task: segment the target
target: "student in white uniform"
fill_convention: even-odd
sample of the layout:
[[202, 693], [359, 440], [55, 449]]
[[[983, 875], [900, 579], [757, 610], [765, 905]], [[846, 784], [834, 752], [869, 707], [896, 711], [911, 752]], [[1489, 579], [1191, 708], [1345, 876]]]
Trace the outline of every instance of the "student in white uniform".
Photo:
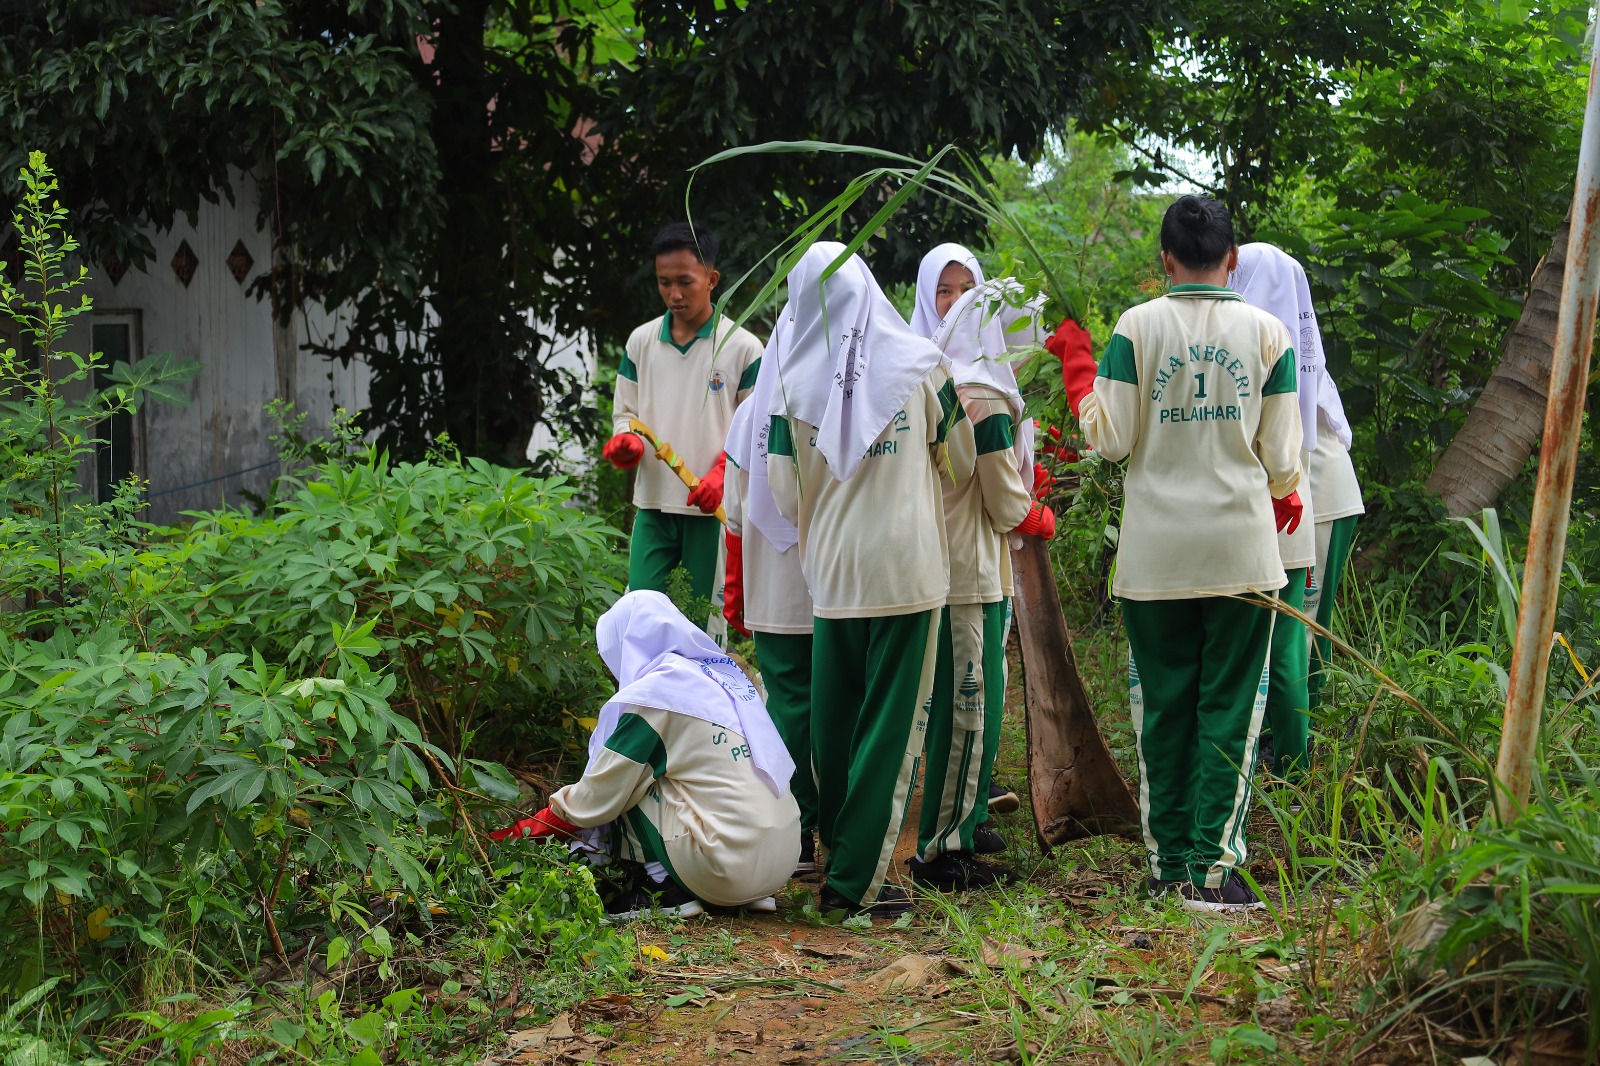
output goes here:
[[984, 271], [975, 255], [963, 245], [949, 242], [935, 246], [920, 261], [910, 326], [916, 335], [932, 339], [944, 323], [948, 311], [963, 294], [985, 281]]
[[813, 600], [812, 746], [819, 791], [819, 835], [828, 855], [821, 907], [886, 917], [910, 908], [906, 894], [886, 881], [921, 754], [935, 674], [939, 612], [949, 592], [949, 557], [943, 518], [942, 483], [969, 478], [974, 462], [972, 429], [957, 399], [946, 359], [933, 343], [912, 333], [858, 256], [851, 256], [824, 282], [822, 273], [845, 249], [838, 243], [820, 243], [810, 248], [788, 277], [791, 339], [780, 346], [769, 440], [769, 476], [776, 505], [798, 529], [802, 566]]
[[1175, 285], [1166, 295], [1124, 312], [1097, 367], [1082, 330], [1069, 321], [1057, 332], [1073, 342], [1061, 348], [1064, 386], [1089, 444], [1109, 461], [1128, 460], [1113, 592], [1121, 601], [1130, 647], [1130, 710], [1137, 740], [1141, 817], [1150, 866], [1149, 893], [1177, 893], [1186, 908], [1210, 912], [1260, 908], [1262, 903], [1234, 871], [1246, 858], [1245, 833], [1257, 739], [1265, 707], [1267, 661], [1275, 612], [1249, 601], [1276, 594], [1287, 583], [1274, 532], [1298, 519], [1302, 435], [1296, 398], [1297, 368], [1291, 339], [1282, 324], [1224, 287], [1237, 256], [1230, 217], [1222, 204], [1208, 197], [1183, 196], [1167, 211], [1161, 229], [1162, 261]]
[[[717, 239], [709, 231], [674, 222], [659, 231], [651, 247], [659, 291], [667, 309], [663, 316], [637, 327], [629, 337], [615, 383], [613, 435], [603, 448], [603, 457], [621, 469], [637, 467], [633, 496], [636, 512], [629, 553], [629, 588], [665, 591], [670, 573], [680, 564], [689, 572], [693, 595], [714, 602], [722, 534], [715, 512], [721, 504], [725, 471], [723, 444], [736, 407], [747, 398], [754, 384], [762, 347], [758, 339], [715, 311], [711, 295], [721, 276], [716, 268]], [[665, 463], [653, 460], [641, 464], [648, 446], [629, 426], [636, 417], [671, 447], [701, 482], [692, 492]]]
[[621, 859], [643, 864], [646, 884], [607, 903], [608, 914], [621, 921], [650, 911], [693, 917], [706, 904], [774, 911], [773, 895], [792, 875], [799, 848], [799, 811], [788, 785], [795, 767], [756, 690], [736, 664], [660, 592], [636, 591], [626, 594], [599, 619], [595, 630], [599, 654], [618, 681], [619, 689], [600, 711], [583, 777], [553, 793], [545, 810], [493, 835], [585, 839]]
[[[986, 283], [985, 273], [977, 257], [964, 245], [948, 241], [932, 248], [920, 261], [910, 324], [914, 333], [933, 339], [941, 332], [953, 307], [965, 294]], [[978, 854], [1004, 851], [1004, 841], [987, 824], [991, 812], [1006, 813], [1019, 809], [1020, 799], [1015, 793], [992, 780], [992, 759], [985, 769], [982, 795], [987, 801], [979, 806], [977, 823], [972, 832], [972, 847]], [[1007, 550], [1003, 579], [1006, 604], [1000, 641], [1003, 647], [1010, 625], [1011, 575]], [[1016, 436], [1019, 455], [1032, 456], [1033, 426], [1032, 420], [1019, 424]], [[1002, 655], [999, 683], [1004, 692], [1006, 665]], [[1006, 337], [1009, 348], [1020, 347], [1017, 337]], [[1037, 342], [1034, 331], [1027, 331], [1027, 343]]]
[[[1364, 509], [1360, 486], [1350, 455], [1352, 433], [1336, 384], [1324, 364], [1317, 385], [1318, 439], [1309, 461], [1309, 479], [1318, 502], [1316, 517], [1316, 562], [1313, 585], [1307, 592], [1304, 609], [1323, 629], [1334, 630], [1335, 599], [1354, 540], [1357, 522]], [[1309, 709], [1314, 716], [1319, 706], [1326, 668], [1332, 650], [1330, 638], [1318, 634], [1311, 643], [1308, 688]]]
[[[1248, 303], [1270, 313], [1282, 323], [1294, 341], [1297, 364], [1297, 404], [1302, 418], [1302, 466], [1308, 468], [1318, 444], [1316, 408], [1318, 381], [1325, 372], [1325, 360], [1305, 270], [1295, 259], [1274, 245], [1254, 242], [1240, 247], [1237, 262], [1228, 285]], [[1270, 748], [1273, 775], [1286, 780], [1299, 780], [1307, 769], [1310, 716], [1308, 643], [1306, 626], [1292, 615], [1280, 614], [1274, 623], [1265, 724], [1261, 738], [1263, 752]], [[1280, 554], [1289, 581], [1280, 595], [1281, 602], [1303, 612], [1316, 558], [1316, 526], [1322, 506], [1308, 477], [1300, 491], [1303, 509], [1297, 529], [1278, 533]]]
[[811, 749], [811, 678], [813, 651], [813, 607], [801, 566], [798, 529], [777, 510], [768, 480], [769, 409], [777, 373], [777, 349], [788, 334], [789, 307], [782, 310], [764, 353], [753, 394], [737, 411], [725, 445], [731, 471], [725, 485], [724, 504], [727, 521], [724, 614], [732, 627], [753, 637], [768, 709], [797, 767], [791, 786], [801, 812], [801, 849], [796, 874], [815, 871], [814, 833], [817, 825], [817, 789]]
[[988, 794], [1001, 731], [1005, 678], [1004, 639], [1010, 566], [1008, 533], [1053, 536], [1055, 515], [1029, 494], [1034, 470], [1032, 447], [1019, 454], [1017, 436], [1024, 405], [1007, 355], [1012, 347], [1037, 343], [1041, 299], [1024, 303], [1020, 284], [1007, 279], [988, 282], [963, 294], [949, 309], [935, 340], [950, 360], [959, 398], [973, 428], [977, 456], [973, 476], [944, 486], [944, 513], [950, 553], [951, 588], [941, 619], [938, 684], [930, 717], [917, 855], [908, 864], [917, 884], [943, 890], [971, 888], [1010, 879], [1011, 870], [977, 860], [976, 832], [988, 812]]

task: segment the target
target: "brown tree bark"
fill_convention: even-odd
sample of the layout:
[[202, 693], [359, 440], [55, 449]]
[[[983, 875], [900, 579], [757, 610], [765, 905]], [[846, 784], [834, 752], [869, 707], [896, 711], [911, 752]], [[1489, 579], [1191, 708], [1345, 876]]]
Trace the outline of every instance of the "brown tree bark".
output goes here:
[[1522, 471], [1542, 435], [1570, 224], [1570, 212], [1555, 232], [1550, 249], [1535, 270], [1521, 316], [1507, 336], [1501, 358], [1462, 427], [1446, 449], [1428, 482], [1428, 487], [1441, 495], [1451, 516], [1469, 515], [1494, 505]]

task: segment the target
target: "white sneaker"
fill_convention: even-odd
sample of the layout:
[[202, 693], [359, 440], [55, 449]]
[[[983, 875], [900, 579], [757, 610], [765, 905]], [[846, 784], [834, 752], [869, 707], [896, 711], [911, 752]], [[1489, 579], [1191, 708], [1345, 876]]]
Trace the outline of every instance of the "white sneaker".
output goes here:
[[778, 911], [777, 900], [772, 896], [769, 896], [744, 904], [743, 908], [747, 913], [764, 914], [772, 914]]

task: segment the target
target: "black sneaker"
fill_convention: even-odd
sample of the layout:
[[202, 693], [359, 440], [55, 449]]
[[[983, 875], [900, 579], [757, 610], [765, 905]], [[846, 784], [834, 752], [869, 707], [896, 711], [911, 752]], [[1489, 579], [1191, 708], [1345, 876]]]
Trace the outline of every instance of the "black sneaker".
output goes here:
[[1178, 889], [1182, 905], [1186, 910], [1207, 913], [1226, 913], [1265, 909], [1265, 905], [1242, 878], [1230, 875], [1220, 888], [1204, 888], [1184, 881]]
[[1145, 880], [1145, 895], [1152, 900], [1159, 900], [1163, 899], [1173, 892], [1180, 891], [1182, 886], [1189, 885], [1188, 881], [1158, 879], [1152, 876]]
[[625, 922], [651, 915], [664, 917], [687, 918], [698, 916], [704, 913], [704, 905], [669, 876], [665, 881], [653, 885], [644, 884], [619, 894], [605, 904], [608, 922]]
[[1005, 814], [1014, 812], [1020, 808], [1021, 804], [1020, 799], [1015, 792], [1004, 786], [992, 782], [989, 788], [989, 794], [987, 804], [989, 810], [994, 813]]
[[799, 856], [794, 872], [796, 876], [814, 873], [816, 869], [815, 854], [815, 840], [814, 835], [810, 830], [802, 831], [801, 846]]
[[1015, 875], [1008, 867], [981, 862], [974, 855], [964, 852], [946, 852], [926, 863], [916, 856], [907, 861], [913, 881], [921, 886], [944, 891], [954, 891], [988, 887], [997, 884], [1009, 883]]
[[870, 905], [863, 906], [846, 898], [829, 884], [823, 883], [819, 899], [819, 909], [823, 915], [842, 910], [852, 917], [863, 914], [873, 918], [893, 918], [915, 909], [905, 891], [894, 885], [886, 884], [880, 890], [878, 900]]
[[1269, 774], [1273, 772], [1275, 764], [1275, 746], [1272, 734], [1261, 734], [1258, 739], [1257, 762], [1260, 767]]
[[975, 828], [973, 836], [973, 851], [977, 854], [997, 854], [1003, 852], [1006, 847], [1005, 841], [999, 833], [985, 824], [980, 824]]

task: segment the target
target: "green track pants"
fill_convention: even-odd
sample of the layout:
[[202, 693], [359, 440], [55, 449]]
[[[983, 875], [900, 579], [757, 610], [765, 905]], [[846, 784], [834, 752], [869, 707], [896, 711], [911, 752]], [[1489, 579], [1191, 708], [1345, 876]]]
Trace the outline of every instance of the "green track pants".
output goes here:
[[860, 904], [875, 903], [886, 878], [914, 784], [918, 762], [923, 748], [935, 674], [939, 611], [852, 619], [815, 619], [812, 668], [812, 756], [818, 779], [818, 834], [827, 852], [828, 883], [846, 898]]
[[[1318, 525], [1318, 564], [1315, 575], [1316, 586], [1314, 593], [1308, 594], [1305, 610], [1323, 629], [1333, 630], [1336, 597], [1352, 547], [1359, 516], [1353, 515]], [[1331, 659], [1332, 645], [1328, 637], [1318, 635], [1311, 641], [1308, 681], [1308, 707], [1314, 713], [1318, 707], [1325, 680], [1324, 671]]]
[[1268, 657], [1275, 613], [1243, 599], [1211, 597], [1195, 599], [1121, 602], [1130, 646], [1130, 712], [1137, 739], [1141, 820], [1152, 876], [1165, 880], [1187, 880], [1204, 887], [1218, 888], [1246, 856], [1245, 836], [1258, 734], [1265, 711]]
[[800, 810], [802, 831], [811, 831], [817, 827], [817, 783], [812, 761], [811, 693], [813, 650], [813, 636], [809, 634], [774, 634], [757, 631], [753, 635], [760, 672], [767, 694], [767, 709], [797, 767], [790, 786]]
[[973, 831], [987, 812], [987, 793], [1000, 733], [1005, 677], [1003, 651], [1006, 603], [1002, 601], [990, 604], [949, 605], [941, 613], [937, 670], [926, 740], [924, 787], [919, 824], [918, 855], [926, 863], [949, 851], [973, 851]]
[[723, 527], [715, 516], [674, 514], [652, 509], [638, 509], [630, 543], [628, 585], [631, 590], [647, 589], [666, 593], [669, 574], [680, 564], [690, 573], [693, 596], [711, 601], [718, 585], [718, 561]]
[[[1272, 735], [1274, 758], [1273, 773], [1284, 780], [1298, 780], [1306, 770], [1310, 719], [1308, 690], [1309, 653], [1304, 622], [1287, 614], [1277, 614], [1272, 631], [1267, 704], [1264, 730]], [[1308, 568], [1287, 570], [1289, 583], [1280, 594], [1283, 603], [1302, 610]]]

